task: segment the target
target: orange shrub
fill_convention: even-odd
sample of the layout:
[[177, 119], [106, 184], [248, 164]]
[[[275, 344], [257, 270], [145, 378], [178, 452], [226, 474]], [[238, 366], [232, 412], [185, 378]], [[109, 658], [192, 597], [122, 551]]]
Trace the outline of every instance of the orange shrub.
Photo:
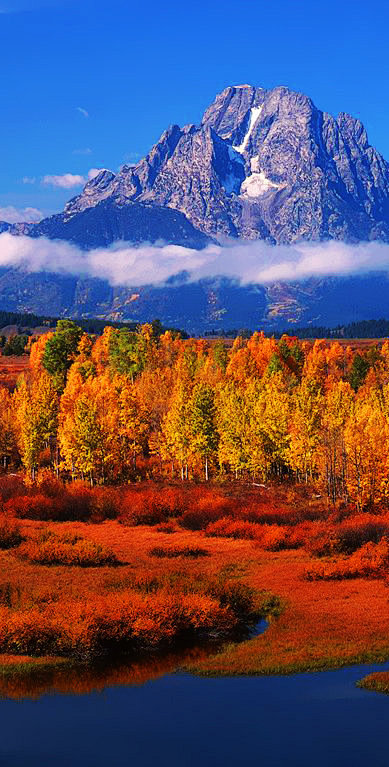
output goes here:
[[285, 527], [274, 525], [264, 525], [262, 528], [262, 534], [259, 545], [264, 548], [271, 551], [275, 551], [287, 548], [289, 548], [289, 530]]
[[225, 537], [241, 539], [259, 539], [262, 535], [262, 526], [254, 523], [242, 520], [238, 520], [229, 518], [222, 518], [208, 524], [206, 528], [206, 535], [213, 537]]
[[0, 549], [7, 549], [12, 548], [17, 546], [21, 543], [22, 539], [19, 527], [13, 523], [9, 520], [5, 519], [5, 520], [0, 521]]
[[349, 557], [338, 560], [317, 564], [305, 570], [305, 577], [308, 580], [334, 580], [361, 577], [370, 577], [379, 578], [387, 576], [389, 565], [389, 539], [385, 537], [377, 544], [369, 542], [363, 546]]
[[182, 556], [188, 558], [197, 558], [207, 556], [209, 556], [209, 552], [206, 550], [199, 547], [191, 547], [188, 546], [184, 547], [172, 547], [168, 548], [164, 547], [155, 547], [150, 550], [149, 553], [150, 556], [154, 556], [160, 558], [174, 558]]
[[229, 499], [222, 495], [209, 491], [204, 491], [199, 488], [196, 492], [190, 493], [190, 497], [189, 510], [184, 513], [180, 520], [180, 524], [185, 528], [194, 531], [204, 529], [212, 522], [227, 516], [234, 514], [233, 504]]
[[161, 593], [144, 595], [128, 592], [97, 598], [90, 602], [81, 601], [58, 604], [52, 603], [39, 610], [35, 609], [16, 612], [0, 606], [0, 651], [24, 654], [52, 654], [76, 656], [92, 654], [117, 646], [138, 647], [145, 648], [169, 643], [177, 636], [216, 632], [221, 636], [225, 635], [237, 625], [238, 620], [231, 608], [220, 605], [220, 600], [204, 594], [169, 594]]
[[49, 520], [57, 518], [58, 511], [55, 507], [56, 505], [54, 500], [42, 494], [28, 495], [17, 496], [7, 501], [4, 508], [6, 512], [21, 519]]
[[389, 671], [381, 671], [379, 672], [374, 672], [365, 676], [364, 678], [357, 682], [357, 686], [364, 689], [380, 692], [385, 694], [389, 694]]
[[105, 547], [81, 536], [70, 534], [58, 535], [48, 529], [41, 533], [37, 540], [28, 540], [19, 550], [20, 556], [27, 559], [31, 562], [47, 565], [75, 565], [83, 567], [91, 567], [117, 564], [117, 557]]

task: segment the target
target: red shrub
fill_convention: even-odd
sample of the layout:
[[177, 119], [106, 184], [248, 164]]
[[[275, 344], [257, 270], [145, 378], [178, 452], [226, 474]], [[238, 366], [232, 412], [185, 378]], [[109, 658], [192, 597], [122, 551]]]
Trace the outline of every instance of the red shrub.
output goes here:
[[7, 549], [15, 547], [19, 545], [22, 541], [22, 537], [18, 526], [14, 523], [9, 520], [5, 519], [0, 521], [0, 549]]
[[373, 515], [364, 513], [348, 518], [338, 524], [333, 520], [312, 525], [311, 534], [306, 543], [307, 551], [316, 556], [326, 556], [338, 553], [351, 554], [365, 544], [370, 542], [378, 543], [385, 535], [389, 535], [389, 524]]
[[361, 577], [368, 577], [381, 578], [386, 576], [388, 572], [389, 562], [389, 538], [383, 538], [377, 545], [371, 542], [367, 543], [348, 557], [339, 560], [322, 563], [316, 563], [305, 571], [305, 578], [308, 580], [334, 580]]
[[259, 545], [265, 549], [273, 551], [289, 548], [289, 530], [285, 527], [274, 525], [264, 525], [262, 528], [262, 534]]
[[339, 551], [339, 545], [338, 530], [334, 525], [323, 522], [324, 523], [316, 523], [316, 525], [312, 526], [311, 535], [306, 541], [305, 547], [312, 555], [320, 557], [331, 555]]
[[389, 525], [373, 515], [369, 514], [359, 514], [339, 525], [337, 529], [337, 534], [340, 546], [339, 550], [345, 553], [352, 553], [368, 542], [378, 543], [382, 537], [389, 534]]
[[122, 500], [121, 517], [121, 522], [136, 525], [152, 525], [159, 524], [166, 521], [168, 517], [168, 512], [161, 499], [161, 494], [154, 490], [131, 490], [125, 492]]
[[311, 521], [323, 519], [323, 509], [316, 506], [311, 506], [308, 504], [302, 507], [295, 504], [284, 507], [269, 503], [264, 504], [251, 501], [243, 511], [244, 517], [250, 521], [264, 524], [275, 525], [283, 525], [294, 526], [305, 521]]
[[37, 540], [30, 540], [20, 547], [18, 552], [20, 556], [27, 559], [31, 562], [46, 565], [74, 565], [84, 567], [92, 567], [117, 564], [117, 558], [110, 550], [103, 546], [81, 536], [71, 534], [58, 535], [47, 529], [41, 533]]
[[[98, 487], [91, 491], [86, 505], [89, 506], [91, 516], [93, 522], [100, 522], [109, 519], [114, 519], [118, 516], [121, 504], [121, 496], [120, 491], [115, 489]], [[84, 503], [85, 505], [86, 496], [84, 496]]]
[[209, 556], [209, 552], [203, 548], [186, 546], [184, 547], [176, 547], [154, 547], [149, 551], [149, 555], [160, 558], [166, 558], [170, 559], [179, 557], [192, 558], [197, 558], [207, 556]]
[[5, 511], [11, 515], [22, 519], [26, 518], [36, 520], [49, 520], [55, 518], [55, 504], [52, 499], [47, 497], [42, 494], [37, 494], [34, 496], [27, 495], [21, 496], [17, 496], [7, 501], [5, 505]]
[[209, 491], [204, 494], [201, 491], [196, 494], [190, 495], [191, 504], [191, 508], [183, 514], [180, 520], [180, 524], [185, 528], [193, 531], [198, 530], [205, 529], [210, 523], [227, 516], [234, 515], [233, 503], [227, 498], [222, 495], [217, 495]]
[[262, 535], [262, 526], [243, 520], [239, 520], [228, 518], [222, 518], [210, 523], [209, 523], [206, 529], [206, 535], [214, 537], [227, 537], [239, 539], [259, 539]]
[[76, 520], [85, 521], [91, 518], [92, 510], [92, 490], [79, 480], [69, 485], [64, 492], [63, 496], [58, 499], [62, 507], [62, 514], [58, 519], [71, 521]]
[[178, 517], [182, 515], [191, 503], [190, 498], [184, 488], [172, 487], [166, 487], [158, 491], [160, 496], [160, 503], [169, 517]]
[[4, 502], [18, 495], [26, 495], [26, 487], [22, 478], [18, 476], [9, 475], [5, 475], [0, 477], [0, 499]]

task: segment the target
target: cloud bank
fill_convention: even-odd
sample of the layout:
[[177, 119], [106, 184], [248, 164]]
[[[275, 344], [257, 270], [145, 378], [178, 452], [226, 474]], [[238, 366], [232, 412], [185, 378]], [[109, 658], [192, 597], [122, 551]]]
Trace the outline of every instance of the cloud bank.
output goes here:
[[82, 175], [78, 175], [69, 173], [66, 173], [61, 175], [45, 175], [42, 180], [43, 184], [52, 186], [64, 189], [69, 189], [74, 187], [84, 185], [84, 178]]
[[44, 214], [38, 209], [31, 207], [27, 207], [23, 209], [19, 209], [13, 206], [7, 206], [5, 207], [0, 207], [0, 221], [4, 221], [9, 223], [28, 222], [36, 222], [41, 220]]
[[91, 168], [86, 177], [78, 174], [67, 173], [60, 175], [45, 175], [42, 179], [43, 184], [52, 186], [63, 189], [70, 189], [76, 187], [82, 186], [90, 180], [96, 177], [101, 169]]
[[247, 284], [267, 285], [276, 282], [299, 282], [312, 278], [365, 274], [369, 272], [389, 272], [389, 245], [377, 242], [350, 245], [335, 241], [323, 243], [303, 243], [287, 246], [271, 246], [262, 241], [248, 242], [231, 242], [225, 245], [211, 245], [200, 251], [176, 245], [134, 245], [121, 242], [107, 248], [101, 248], [85, 252], [73, 245], [64, 241], [51, 241], [45, 238], [17, 237], [4, 232], [0, 237], [0, 267], [19, 267], [31, 272], [45, 271], [60, 274], [82, 275], [106, 280], [113, 286], [140, 287], [144, 285], [165, 285], [171, 278], [185, 273], [187, 279], [193, 282], [201, 279], [222, 276]]

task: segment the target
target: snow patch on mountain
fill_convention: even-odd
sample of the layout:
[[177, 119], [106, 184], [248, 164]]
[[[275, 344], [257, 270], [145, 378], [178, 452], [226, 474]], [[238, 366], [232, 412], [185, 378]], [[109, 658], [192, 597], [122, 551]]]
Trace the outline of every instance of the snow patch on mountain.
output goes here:
[[243, 181], [240, 190], [240, 194], [247, 197], [254, 198], [260, 197], [273, 189], [279, 189], [284, 187], [284, 184], [278, 184], [268, 179], [263, 171], [259, 168], [259, 159], [256, 157], [251, 160], [250, 165], [252, 173]]
[[249, 123], [247, 131], [241, 144], [232, 148], [241, 154], [245, 152], [251, 135], [263, 109], [263, 105], [251, 108], [250, 113]]

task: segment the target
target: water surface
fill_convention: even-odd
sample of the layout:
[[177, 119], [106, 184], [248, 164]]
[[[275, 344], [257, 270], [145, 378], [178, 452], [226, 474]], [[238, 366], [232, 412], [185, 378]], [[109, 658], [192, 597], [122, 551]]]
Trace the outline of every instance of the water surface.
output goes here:
[[[93, 686], [93, 679], [80, 681], [75, 694], [46, 693], [44, 684], [37, 689], [38, 700], [0, 700], [0, 767], [105, 767], [113, 765], [140, 767], [225, 767], [245, 765], [267, 767], [388, 767], [389, 697], [357, 689], [354, 683], [371, 670], [382, 670], [383, 666], [355, 666], [341, 671], [269, 677], [202, 678], [179, 672], [158, 676], [158, 667], [150, 680], [144, 682], [141, 673], [121, 684], [123, 674], [107, 678], [108, 687], [102, 691], [82, 692]], [[104, 680], [101, 674], [98, 686], [102, 686]], [[61, 689], [67, 689], [64, 678]]]

